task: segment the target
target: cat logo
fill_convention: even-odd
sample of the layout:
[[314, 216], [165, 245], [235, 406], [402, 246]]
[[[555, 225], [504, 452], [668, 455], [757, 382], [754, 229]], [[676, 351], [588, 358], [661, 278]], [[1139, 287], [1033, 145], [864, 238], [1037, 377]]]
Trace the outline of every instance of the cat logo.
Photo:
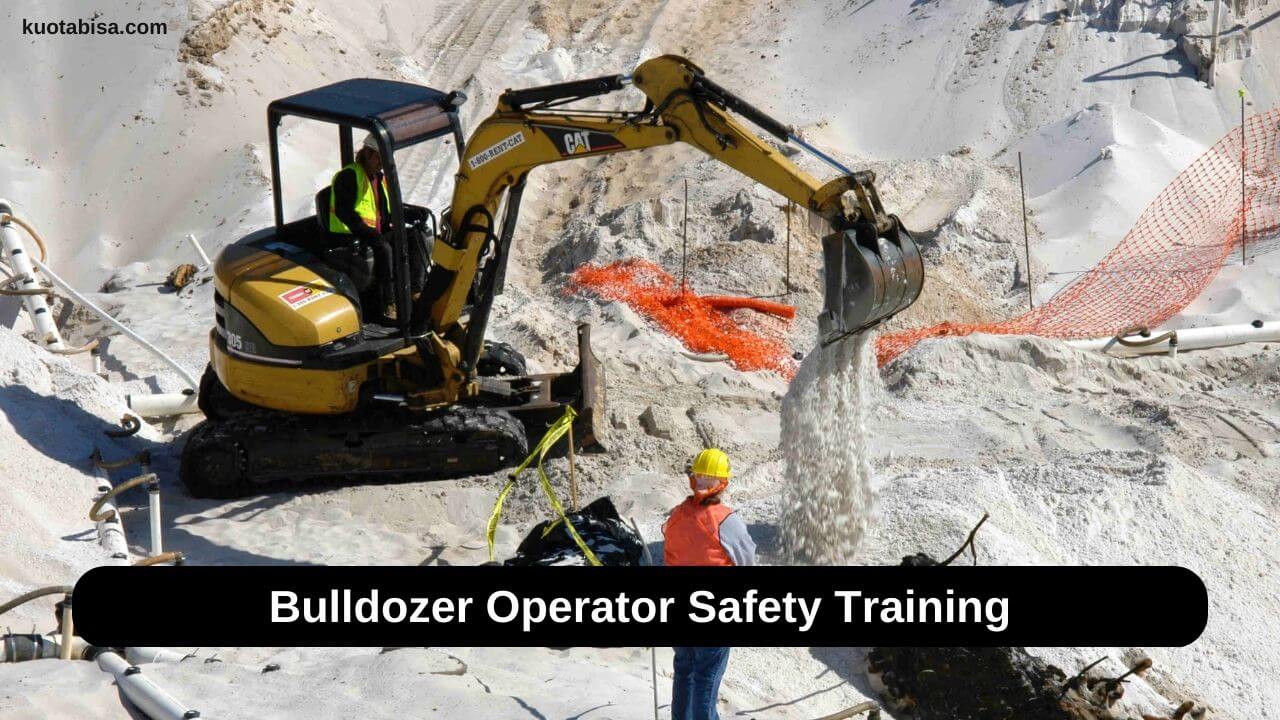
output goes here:
[[569, 157], [581, 155], [594, 154], [614, 150], [619, 150], [625, 147], [613, 134], [581, 128], [563, 127], [544, 127], [546, 132], [556, 145], [562, 157]]
[[563, 139], [565, 154], [571, 155], [581, 153], [587, 153], [591, 152], [590, 133], [587, 131], [579, 131], [566, 133]]

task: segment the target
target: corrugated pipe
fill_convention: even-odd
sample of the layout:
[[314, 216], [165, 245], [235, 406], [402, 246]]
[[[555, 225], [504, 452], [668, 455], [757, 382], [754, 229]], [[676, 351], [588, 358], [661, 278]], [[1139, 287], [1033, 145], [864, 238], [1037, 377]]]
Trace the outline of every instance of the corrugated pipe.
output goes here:
[[201, 717], [199, 712], [189, 708], [171, 696], [145, 675], [139, 667], [131, 664], [115, 652], [102, 652], [96, 658], [100, 668], [114, 676], [119, 689], [134, 706], [151, 720], [182, 720]]
[[1068, 341], [1070, 345], [1079, 349], [1096, 351], [1119, 356], [1130, 356], [1160, 354], [1175, 356], [1177, 352], [1230, 346], [1253, 342], [1280, 342], [1280, 321], [1255, 320], [1251, 323], [1226, 325], [1200, 328], [1190, 328], [1164, 332], [1152, 338], [1149, 331], [1142, 331], [1135, 337], [1131, 332], [1108, 338]]
[[759, 298], [731, 296], [708, 295], [701, 298], [714, 308], [723, 311], [739, 309], [750, 309], [755, 311], [772, 315], [785, 319], [793, 319], [797, 309], [791, 305]]

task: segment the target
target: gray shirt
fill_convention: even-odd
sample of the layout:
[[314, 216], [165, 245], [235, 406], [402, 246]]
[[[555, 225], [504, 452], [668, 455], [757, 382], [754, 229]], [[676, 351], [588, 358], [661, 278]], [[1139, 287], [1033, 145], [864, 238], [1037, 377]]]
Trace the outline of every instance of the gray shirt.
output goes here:
[[754, 565], [756, 545], [750, 536], [747, 526], [738, 513], [732, 512], [721, 523], [719, 529], [720, 542], [723, 548], [730, 558], [735, 566], [749, 566]]

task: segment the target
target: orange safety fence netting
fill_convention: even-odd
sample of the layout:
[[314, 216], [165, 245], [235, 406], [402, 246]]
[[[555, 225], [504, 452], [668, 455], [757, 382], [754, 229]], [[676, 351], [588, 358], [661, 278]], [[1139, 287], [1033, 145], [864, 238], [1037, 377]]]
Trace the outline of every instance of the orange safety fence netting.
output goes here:
[[[1280, 244], [1280, 112], [1279, 108], [1249, 118], [1242, 129], [1233, 130], [1184, 170], [1147, 207], [1124, 238], [1095, 267], [1071, 283], [1048, 302], [1018, 317], [995, 323], [948, 323], [887, 334], [878, 339], [876, 350], [879, 363], [885, 365], [923, 339], [976, 333], [1037, 335], [1058, 338], [1104, 337], [1141, 327], [1154, 328], [1182, 310], [1202, 292], [1226, 262], [1241, 255], [1242, 239], [1249, 257], [1273, 250]], [[1241, 167], [1244, 171], [1244, 199], [1241, 203]]]
[[699, 353], [723, 353], [738, 370], [773, 370], [790, 379], [798, 366], [784, 337], [771, 338], [742, 325], [724, 311], [745, 307], [788, 319], [794, 315], [794, 307], [759, 299], [718, 296], [699, 296], [686, 287], [683, 291], [672, 276], [653, 262], [641, 259], [629, 259], [602, 265], [589, 264], [580, 267], [571, 275], [570, 290], [588, 290], [605, 299], [624, 302], [677, 338], [691, 351]]

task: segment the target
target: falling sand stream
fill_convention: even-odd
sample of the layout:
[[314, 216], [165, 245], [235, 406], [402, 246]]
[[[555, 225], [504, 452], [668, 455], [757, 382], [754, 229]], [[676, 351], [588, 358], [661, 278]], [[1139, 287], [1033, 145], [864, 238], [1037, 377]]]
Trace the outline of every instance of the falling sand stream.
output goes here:
[[874, 498], [871, 467], [867, 457], [866, 417], [870, 410], [873, 384], [878, 381], [871, 332], [814, 349], [804, 360], [782, 404], [781, 439], [786, 485], [780, 522], [780, 539], [784, 557], [793, 564], [850, 564], [868, 526]]

